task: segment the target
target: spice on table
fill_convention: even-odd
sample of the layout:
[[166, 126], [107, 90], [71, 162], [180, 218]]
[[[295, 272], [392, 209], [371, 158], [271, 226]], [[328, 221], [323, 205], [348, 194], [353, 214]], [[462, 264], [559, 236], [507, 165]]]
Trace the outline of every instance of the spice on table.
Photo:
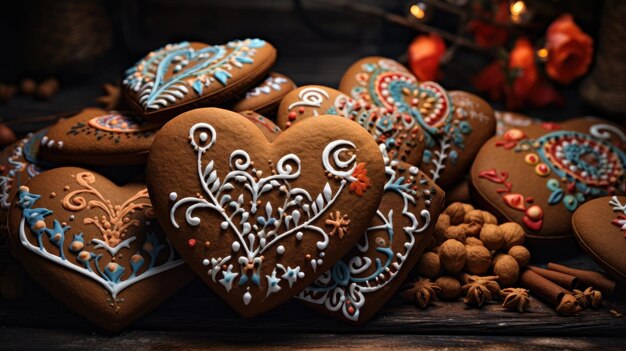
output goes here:
[[574, 295], [577, 300], [582, 308], [585, 308], [589, 306], [596, 308], [601, 304], [602, 298], [602, 294], [599, 290], [594, 290], [593, 287], [589, 287], [583, 291], [576, 289], [573, 290]]
[[556, 308], [556, 311], [560, 314], [566, 316], [570, 316], [575, 315], [581, 312], [583, 308], [579, 304], [577, 300], [573, 295], [568, 293], [563, 296], [560, 302]]
[[406, 288], [401, 294], [406, 300], [416, 303], [420, 308], [425, 309], [429, 304], [431, 300], [435, 298], [437, 294], [440, 290], [439, 286], [428, 279], [420, 279], [415, 281], [408, 284]]
[[622, 318], [623, 316], [623, 314], [613, 309], [611, 309], [610, 312], [613, 317], [618, 318]]
[[465, 274], [462, 279], [466, 283], [462, 287], [462, 292], [467, 295], [464, 300], [465, 304], [481, 307], [485, 301], [493, 300], [499, 297], [500, 287], [497, 282], [498, 276], [490, 276], [482, 277], [474, 275], [467, 275]]
[[592, 286], [603, 293], [604, 295], [611, 296], [613, 295], [616, 287], [616, 282], [611, 279], [606, 275], [602, 273], [594, 271], [570, 268], [566, 266], [554, 263], [548, 263], [547, 269], [562, 272], [577, 277], [580, 285], [585, 286]]
[[529, 266], [528, 268], [533, 271], [540, 275], [561, 286], [568, 289], [572, 289], [578, 286], [579, 282], [577, 277], [564, 273], [533, 266]]
[[550, 303], [554, 306], [558, 306], [565, 294], [569, 294], [569, 291], [544, 277], [529, 269], [527, 269], [521, 273], [519, 280], [519, 284], [523, 287], [530, 290], [535, 295]]
[[530, 299], [528, 294], [529, 290], [522, 288], [506, 288], [500, 291], [501, 296], [504, 300], [502, 306], [510, 310], [516, 310], [520, 313], [525, 312], [529, 307], [530, 303]]

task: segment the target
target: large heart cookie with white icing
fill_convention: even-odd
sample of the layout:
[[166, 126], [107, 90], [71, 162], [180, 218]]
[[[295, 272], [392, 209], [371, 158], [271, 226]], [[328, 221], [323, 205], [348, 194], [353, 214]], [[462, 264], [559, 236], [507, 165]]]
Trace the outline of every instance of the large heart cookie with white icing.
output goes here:
[[487, 102], [476, 96], [465, 92], [457, 91], [448, 92], [435, 82], [420, 82], [399, 63], [383, 57], [366, 57], [353, 64], [346, 72], [341, 81], [339, 89], [358, 101], [364, 101], [373, 105], [395, 110], [413, 120], [424, 130], [425, 148], [420, 168], [442, 187], [450, 185], [461, 179], [470, 166], [481, 145], [495, 133], [496, 123], [493, 111]]
[[108, 111], [96, 108], [86, 108], [76, 115], [59, 121], [50, 127], [40, 143], [39, 157], [43, 160], [60, 164], [81, 164], [103, 166], [145, 164], [149, 149], [160, 124], [147, 122], [133, 112]]
[[311, 85], [295, 89], [284, 97], [278, 109], [277, 118], [277, 123], [283, 130], [302, 120], [321, 115], [337, 115], [354, 121], [370, 132], [374, 139], [380, 144], [384, 144], [391, 159], [405, 162], [416, 165], [421, 161], [424, 150], [424, 134], [418, 123], [411, 117], [401, 113], [397, 109], [388, 107], [380, 107], [364, 101], [358, 101], [335, 89], [323, 86]]
[[220, 104], [234, 98], [253, 86], [267, 73], [276, 60], [276, 50], [268, 43], [260, 39], [233, 40], [224, 45], [210, 45], [194, 42], [183, 42], [176, 44], [169, 44], [162, 48], [152, 52], [138, 62], [126, 72], [126, 77], [123, 82], [125, 96], [129, 104], [148, 120], [165, 120], [192, 108]]
[[80, 168], [67, 167], [54, 169], [40, 174], [21, 187], [9, 214], [10, 243], [12, 251], [32, 277], [48, 290], [51, 294], [90, 321], [108, 331], [119, 331], [157, 306], [190, 280], [193, 275], [163, 235], [156, 221], [145, 184], [130, 184], [120, 188], [99, 174]]
[[332, 116], [320, 116], [316, 120], [304, 121], [284, 132], [270, 143], [254, 124], [237, 113], [215, 108], [207, 108], [186, 112], [166, 124], [157, 135], [152, 147], [147, 168], [148, 184], [157, 214], [170, 240], [193, 270], [219, 295], [243, 316], [253, 316], [278, 306], [306, 287], [335, 263], [361, 239], [381, 199], [385, 182], [384, 163], [377, 145], [366, 131], [352, 121]]
[[444, 193], [437, 185], [415, 166], [389, 159], [383, 144], [381, 150], [385, 158], [387, 180], [380, 205], [362, 240], [340, 261], [297, 296], [304, 303], [335, 318], [358, 324], [362, 324], [372, 317], [394, 294], [410, 273], [432, 236], [432, 229], [444, 204]]
[[572, 225], [576, 239], [582, 248], [601, 266], [613, 277], [625, 284], [626, 282], [626, 196], [614, 196], [612, 197], [604, 197], [592, 200], [579, 207], [573, 215]]
[[571, 241], [571, 220], [573, 212], [583, 203], [596, 197], [625, 194], [626, 190], [626, 177], [624, 173], [626, 166], [626, 132], [616, 125], [604, 120], [592, 118], [578, 118], [559, 124], [535, 124], [527, 127], [510, 129], [502, 136], [497, 136], [487, 141], [478, 154], [470, 172], [471, 186], [474, 197], [484, 208], [491, 209], [503, 219], [516, 222], [524, 227], [531, 244], [542, 245], [562, 244]]

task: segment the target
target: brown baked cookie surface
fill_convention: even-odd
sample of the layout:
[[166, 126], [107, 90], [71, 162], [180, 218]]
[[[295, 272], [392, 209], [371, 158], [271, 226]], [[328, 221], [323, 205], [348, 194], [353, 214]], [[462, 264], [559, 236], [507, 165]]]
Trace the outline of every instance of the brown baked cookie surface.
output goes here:
[[276, 60], [276, 51], [273, 46], [261, 39], [245, 39], [232, 41], [222, 45], [211, 45], [195, 42], [183, 42], [176, 44], [169, 44], [162, 48], [152, 52], [138, 62], [126, 72], [126, 77], [123, 82], [125, 96], [128, 102], [136, 111], [149, 120], [166, 120], [190, 109], [204, 106], [221, 104], [245, 92], [265, 76]]
[[497, 123], [497, 128], [496, 135], [502, 135], [510, 129], [514, 128], [527, 127], [533, 124], [539, 124], [544, 122], [539, 119], [528, 116], [520, 113], [507, 111], [495, 111], [495, 116]]
[[149, 149], [160, 124], [147, 122], [133, 112], [126, 112], [108, 111], [96, 108], [86, 108], [76, 115], [59, 121], [50, 127], [40, 143], [39, 157], [43, 160], [60, 164], [81, 164], [99, 166], [108, 166], [142, 164], [146, 162]]
[[390, 158], [416, 165], [421, 161], [424, 150], [424, 134], [421, 128], [414, 119], [393, 108], [376, 106], [363, 100], [358, 101], [337, 90], [323, 86], [311, 85], [298, 88], [286, 95], [279, 106], [277, 116], [277, 123], [283, 130], [302, 120], [324, 114], [341, 116], [356, 122], [368, 131], [379, 144], [385, 144]]
[[372, 317], [390, 299], [407, 277], [431, 239], [433, 228], [444, 205], [444, 192], [431, 180], [415, 166], [389, 159], [383, 145], [380, 146], [385, 159], [387, 180], [384, 188], [385, 192], [375, 216], [370, 223], [365, 235], [345, 257], [321, 276], [311, 285], [298, 294], [297, 298], [313, 309], [321, 311], [335, 318], [353, 323], [362, 324]]
[[455, 183], [467, 172], [475, 155], [482, 143], [495, 134], [496, 122], [491, 108], [488, 103], [473, 94], [457, 91], [448, 92], [435, 82], [420, 82], [399, 63], [390, 59], [381, 57], [366, 57], [354, 63], [346, 72], [342, 78], [339, 90], [359, 101], [365, 101], [375, 106], [396, 110], [400, 113], [414, 119], [424, 132], [425, 150], [419, 167], [442, 187]]
[[280, 102], [285, 95], [296, 88], [295, 83], [289, 78], [282, 74], [274, 72], [270, 72], [268, 77], [258, 85], [248, 90], [242, 98], [234, 103], [230, 109], [236, 112], [242, 112], [248, 110], [254, 111], [262, 115], [271, 116], [275, 114]]
[[626, 136], [623, 129], [605, 120], [589, 118], [578, 118], [561, 124], [547, 123], [509, 130], [502, 136], [495, 137], [486, 142], [478, 154], [471, 170], [471, 189], [475, 200], [502, 218], [516, 222], [523, 226], [531, 243], [538, 245], [549, 245], [571, 239], [571, 216], [582, 203], [597, 197], [616, 194], [624, 194], [626, 185], [624, 171], [626, 167]]
[[9, 225], [11, 250], [31, 276], [59, 300], [84, 317], [107, 331], [119, 331], [156, 307], [190, 280], [193, 275], [165, 238], [156, 221], [145, 184], [130, 184], [120, 188], [99, 174], [81, 168], [65, 167], [43, 172], [21, 187], [9, 214]]
[[609, 273], [614, 278], [626, 284], [626, 231], [626, 196], [614, 196], [612, 197], [604, 197], [592, 200], [579, 207], [574, 213], [572, 219], [572, 225], [576, 239], [585, 252]]
[[304, 121], [282, 133], [271, 144], [253, 123], [237, 113], [213, 107], [186, 112], [166, 124], [157, 135], [152, 147], [147, 168], [148, 184], [158, 217], [169, 238], [194, 271], [221, 297], [241, 315], [250, 317], [271, 309], [286, 301], [311, 283], [335, 263], [362, 238], [382, 196], [385, 182], [384, 163], [377, 145], [366, 131], [353, 122], [332, 116], [320, 116], [314, 120]]
[[257, 126], [265, 136], [268, 141], [272, 142], [282, 131], [276, 124], [266, 117], [260, 114], [253, 111], [243, 111], [239, 113]]

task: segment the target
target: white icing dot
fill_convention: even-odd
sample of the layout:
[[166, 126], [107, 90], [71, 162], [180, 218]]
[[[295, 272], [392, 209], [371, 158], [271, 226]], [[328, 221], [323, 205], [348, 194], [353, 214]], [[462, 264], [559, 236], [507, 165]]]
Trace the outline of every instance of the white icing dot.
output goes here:
[[318, 259], [317, 261], [317, 265], [322, 265], [324, 261], [322, 259]]
[[208, 138], [208, 136], [206, 132], [201, 132], [199, 136], [201, 141], [205, 143]]
[[221, 228], [224, 230], [227, 229], [228, 225], [229, 224], [225, 221], [224, 220], [221, 224]]
[[246, 292], [243, 296], [243, 301], [245, 305], [248, 305], [250, 302], [252, 297], [250, 293], [248, 292]]
[[238, 242], [234, 242], [233, 241], [232, 246], [233, 251], [238, 252], [240, 249], [240, 243]]
[[176, 200], [178, 195], [177, 194], [176, 192], [171, 192], [169, 195], [170, 200], [172, 201]]
[[211, 262], [207, 259], [205, 259], [202, 261], [203, 265], [208, 266], [210, 263]]
[[325, 255], [325, 254], [326, 253], [322, 252], [318, 255], [323, 258]]
[[285, 250], [284, 246], [282, 245], [281, 245], [277, 247], [277, 253], [281, 255], [284, 254]]
[[409, 169], [410, 174], [415, 175], [418, 173], [419, 169], [417, 167], [413, 166], [412, 165]]
[[296, 237], [297, 240], [302, 240], [303, 236], [303, 233], [301, 232], [297, 232]]
[[73, 221], [75, 218], [75, 216], [74, 215], [70, 215], [69, 219], [71, 220], [69, 221]]
[[304, 272], [298, 272], [297, 276], [301, 279], [304, 278], [305, 274]]

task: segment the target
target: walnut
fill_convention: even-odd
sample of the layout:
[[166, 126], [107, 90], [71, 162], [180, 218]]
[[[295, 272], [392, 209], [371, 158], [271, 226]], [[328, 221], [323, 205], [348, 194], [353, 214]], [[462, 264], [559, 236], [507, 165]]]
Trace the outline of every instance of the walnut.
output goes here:
[[499, 277], [499, 281], [503, 287], [509, 287], [513, 285], [517, 282], [519, 275], [519, 266], [516, 260], [511, 256], [507, 254], [498, 254], [493, 260], [493, 273]]
[[436, 246], [432, 248], [431, 251], [437, 254], [438, 256], [440, 252], [440, 247], [442, 246]]
[[463, 268], [465, 264], [466, 258], [466, 250], [465, 245], [458, 241], [453, 239], [449, 239], [440, 246], [439, 254], [442, 266], [450, 273], [456, 273], [460, 272]]
[[562, 298], [559, 304], [556, 308], [557, 312], [562, 315], [569, 316], [579, 314], [582, 309], [574, 296], [570, 294], [565, 294]]
[[475, 209], [473, 205], [466, 203], [462, 203], [463, 208], [465, 212], [466, 213]]
[[521, 288], [506, 288], [501, 291], [501, 295], [504, 299], [502, 306], [508, 309], [513, 310], [517, 310], [520, 314], [527, 310], [530, 304], [530, 299], [528, 294], [529, 290]]
[[437, 222], [433, 231], [433, 234], [435, 238], [436, 243], [439, 244], [445, 240], [444, 238], [444, 234], [446, 230], [450, 225], [450, 217], [449, 215], [444, 213], [439, 215]]
[[499, 226], [503, 233], [504, 237], [504, 249], [509, 250], [512, 246], [523, 245], [525, 240], [525, 233], [522, 227], [518, 223], [512, 222], [508, 222], [502, 224]]
[[476, 223], [480, 225], [484, 225], [484, 218], [481, 210], [472, 210], [467, 212], [466, 211], [463, 222], [466, 223]]
[[440, 289], [438, 296], [441, 300], [453, 301], [458, 299], [461, 294], [461, 285], [460, 281], [456, 278], [451, 276], [443, 276], [438, 278], [435, 282]]
[[465, 229], [460, 225], [456, 225], [454, 226], [449, 226], [444, 233], [444, 240], [450, 239], [454, 239], [462, 243], [465, 243], [466, 237]]
[[459, 202], [454, 202], [447, 207], [444, 212], [446, 214], [450, 217], [450, 224], [453, 225], [457, 225], [463, 223], [464, 218], [465, 214], [465, 210], [463, 204]]
[[484, 246], [483, 242], [479, 239], [474, 237], [467, 237], [466, 240], [465, 244], [468, 246]]
[[487, 211], [482, 211], [483, 221], [484, 219], [484, 224], [493, 224], [497, 225], [498, 223], [497, 218], [491, 213]]
[[402, 291], [401, 294], [406, 300], [416, 303], [420, 308], [425, 309], [433, 298], [435, 298], [436, 294], [441, 290], [437, 284], [433, 283], [428, 279], [420, 279], [420, 280], [407, 284], [406, 290]]
[[441, 264], [439, 256], [433, 252], [426, 252], [421, 256], [417, 266], [418, 274], [423, 277], [430, 278], [436, 278], [439, 274], [441, 270]]
[[479, 237], [482, 242], [483, 242], [484, 246], [491, 250], [497, 250], [501, 248], [504, 243], [504, 236], [502, 230], [497, 225], [491, 224], [485, 224], [482, 228]]
[[517, 245], [512, 247], [508, 250], [508, 254], [514, 258], [517, 262], [519, 266], [519, 267], [523, 267], [527, 265], [530, 259], [530, 253], [528, 249], [523, 246]]
[[464, 268], [465, 271], [471, 274], [480, 275], [487, 273], [490, 267], [491, 263], [491, 253], [486, 247], [482, 246], [466, 246], [466, 260]]
[[475, 222], [471, 222], [473, 223], [464, 223], [460, 225], [460, 226], [464, 228], [466, 236], [471, 237], [478, 237], [482, 228], [483, 225]]

